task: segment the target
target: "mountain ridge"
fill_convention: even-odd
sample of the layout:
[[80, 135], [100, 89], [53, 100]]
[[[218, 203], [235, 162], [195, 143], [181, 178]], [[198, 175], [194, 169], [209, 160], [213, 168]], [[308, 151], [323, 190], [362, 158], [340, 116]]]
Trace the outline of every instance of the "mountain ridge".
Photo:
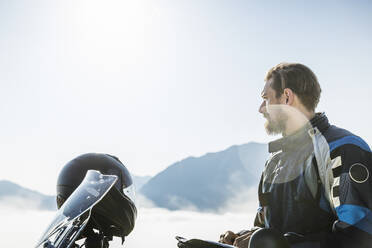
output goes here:
[[159, 207], [163, 207], [172, 210], [176, 210], [186, 208], [202, 211], [215, 211], [225, 204], [230, 199], [236, 194], [235, 189], [240, 189], [253, 187], [257, 187], [260, 175], [267, 156], [267, 145], [255, 142], [251, 142], [244, 144], [231, 146], [224, 150], [219, 152], [207, 153], [199, 157], [188, 157], [169, 166], [164, 170], [149, 180], [147, 184], [142, 187], [141, 193]]
[[8, 180], [0, 180], [0, 201], [2, 204], [19, 208], [26, 209], [48, 210], [52, 211], [57, 209], [56, 204], [55, 196], [46, 195], [34, 190], [28, 189]]
[[[256, 193], [250, 189], [256, 189], [267, 154], [267, 145], [255, 142], [250, 142], [245, 144], [228, 146], [225, 150], [214, 152], [208, 152], [198, 157], [194, 156], [190, 156], [171, 164], [165, 169], [161, 171], [153, 177], [147, 176], [132, 176], [139, 198], [146, 197], [143, 199], [151, 201], [151, 206], [166, 208], [170, 210], [186, 209], [200, 211], [217, 211], [229, 204], [239, 203], [233, 199], [241, 198], [237, 193], [252, 192]], [[0, 204], [16, 208], [56, 211], [56, 205], [55, 196], [46, 195], [34, 190], [28, 189], [10, 181], [6, 180], [0, 180]], [[246, 201], [253, 197], [249, 195], [242, 200]]]

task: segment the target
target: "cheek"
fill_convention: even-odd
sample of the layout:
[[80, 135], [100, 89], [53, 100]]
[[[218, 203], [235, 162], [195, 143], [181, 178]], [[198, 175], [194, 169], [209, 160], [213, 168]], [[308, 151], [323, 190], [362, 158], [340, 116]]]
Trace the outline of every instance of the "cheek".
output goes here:
[[273, 97], [269, 99], [268, 98], [268, 103], [271, 105], [276, 105], [281, 104], [281, 100], [279, 97], [278, 99], [274, 97]]
[[279, 104], [274, 104], [268, 103], [266, 106], [266, 111], [270, 116], [270, 117], [275, 119], [276, 117], [276, 116], [280, 115], [281, 111], [281, 105]]

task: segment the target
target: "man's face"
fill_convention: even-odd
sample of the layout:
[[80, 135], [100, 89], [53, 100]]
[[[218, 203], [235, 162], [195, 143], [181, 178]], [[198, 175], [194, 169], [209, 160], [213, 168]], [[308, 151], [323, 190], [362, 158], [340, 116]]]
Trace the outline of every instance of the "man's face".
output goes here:
[[266, 82], [264, 89], [261, 94], [263, 101], [259, 108], [259, 112], [268, 120], [265, 124], [265, 128], [268, 134], [271, 135], [280, 134], [284, 132], [286, 128], [286, 123], [288, 118], [286, 114], [283, 110], [282, 107], [285, 102], [283, 95], [277, 99], [275, 89], [271, 88], [272, 78]]

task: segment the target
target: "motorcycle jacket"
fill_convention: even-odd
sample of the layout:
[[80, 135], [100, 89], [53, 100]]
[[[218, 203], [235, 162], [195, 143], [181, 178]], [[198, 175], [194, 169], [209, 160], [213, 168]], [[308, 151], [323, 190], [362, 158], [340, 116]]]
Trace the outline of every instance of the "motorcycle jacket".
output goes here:
[[284, 234], [293, 247], [302, 243], [304, 245], [296, 247], [372, 247], [372, 157], [370, 148], [361, 138], [348, 131], [329, 124], [327, 117], [324, 113], [317, 113], [310, 123], [293, 134], [269, 143], [270, 156], [265, 165], [259, 186], [259, 197], [260, 207], [255, 224], [268, 228], [274, 228]]

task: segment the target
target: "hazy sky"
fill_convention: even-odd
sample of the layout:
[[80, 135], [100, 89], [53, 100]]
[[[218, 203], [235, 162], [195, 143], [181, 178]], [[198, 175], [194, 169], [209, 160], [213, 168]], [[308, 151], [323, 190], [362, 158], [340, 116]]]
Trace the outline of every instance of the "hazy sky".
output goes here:
[[266, 142], [275, 138], [266, 136], [263, 128], [264, 120], [257, 112], [265, 73], [271, 67], [282, 61], [301, 62], [312, 68], [319, 78], [323, 91], [318, 111], [326, 111], [331, 122], [363, 137], [368, 143], [372, 142], [370, 107], [372, 103], [371, 57], [372, 53], [372, 3], [368, 1], [275, 1], [161, 0], [110, 1], [76, 0], [52, 1], [0, 0], [0, 113], [1, 117], [0, 148], [1, 179], [8, 179], [41, 192], [54, 194], [56, 177], [62, 166], [77, 155], [87, 152], [104, 152], [116, 155], [126, 164], [131, 172], [137, 175], [154, 175], [169, 165], [188, 156], [198, 156], [250, 141]]

